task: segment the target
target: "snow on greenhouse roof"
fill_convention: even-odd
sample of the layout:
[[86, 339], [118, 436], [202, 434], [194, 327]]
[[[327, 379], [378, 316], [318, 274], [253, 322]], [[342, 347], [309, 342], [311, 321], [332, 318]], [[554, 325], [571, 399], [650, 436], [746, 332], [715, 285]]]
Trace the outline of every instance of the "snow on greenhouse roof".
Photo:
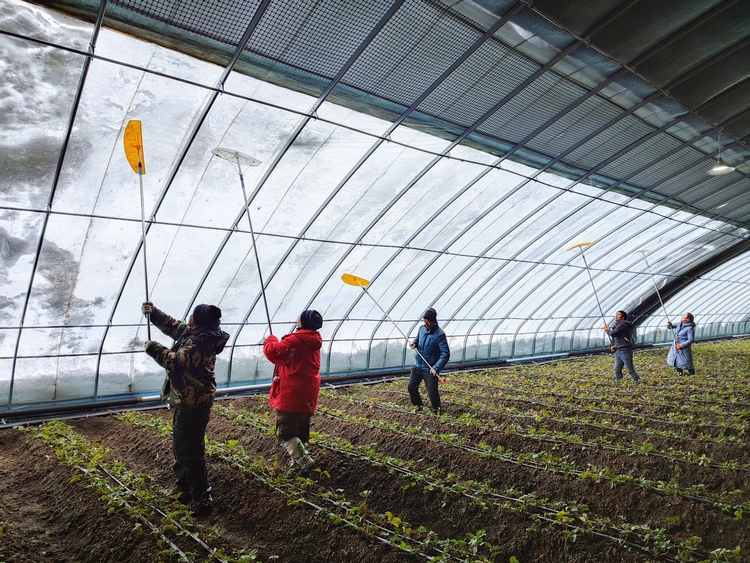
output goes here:
[[[450, 9], [437, 2], [372, 3], [366, 11], [348, 12], [346, 2], [310, 6], [291, 19], [284, 2], [211, 4], [211, 10], [183, 17], [163, 2], [111, 2], [105, 13], [86, 12], [87, 3], [49, 2], [95, 21], [91, 23], [18, 0], [9, 0], [0, 13], [1, 88], [0, 243], [0, 401], [5, 407], [152, 394], [160, 389], [163, 373], [142, 351], [147, 335], [140, 307], [146, 292], [160, 309], [184, 319], [198, 302], [218, 304], [230, 344], [217, 361], [217, 381], [224, 387], [266, 382], [272, 371], [259, 346], [267, 332], [264, 292], [275, 335], [288, 332], [303, 309], [314, 308], [324, 314], [322, 376], [395, 372], [412, 364], [401, 333], [413, 333], [427, 307], [434, 307], [450, 342], [453, 367], [600, 348], [604, 343], [599, 302], [605, 315], [636, 307], [654, 294], [654, 285], [639, 249], [651, 248], [660, 284], [681, 278], [693, 267], [748, 243], [747, 148], [727, 130], [745, 114], [708, 124], [623, 66], [527, 8], [511, 2], [503, 16], [464, 2]], [[143, 247], [139, 180], [123, 151], [123, 134], [129, 120], [141, 120], [147, 173], [143, 177], [146, 243]], [[712, 282], [731, 294], [746, 294], [745, 284], [728, 271], [702, 278], [700, 297], [711, 293]], [[220, 146], [262, 161], [243, 170], [247, 202], [235, 167], [211, 153]], [[737, 169], [724, 177], [705, 175], [720, 150], [718, 130], [725, 130], [722, 158]], [[373, 300], [340, 280], [344, 272], [366, 277]], [[735, 308], [731, 314], [733, 332], [747, 332], [746, 314]], [[719, 327], [724, 317], [708, 305], [701, 311]], [[256, 233], [258, 272], [247, 210]], [[583, 257], [570, 246], [591, 241]]]

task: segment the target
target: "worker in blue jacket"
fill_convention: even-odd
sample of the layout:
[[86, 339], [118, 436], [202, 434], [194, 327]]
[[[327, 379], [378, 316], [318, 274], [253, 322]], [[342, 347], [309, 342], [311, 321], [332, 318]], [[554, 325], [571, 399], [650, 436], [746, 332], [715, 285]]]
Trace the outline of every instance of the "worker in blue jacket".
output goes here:
[[675, 325], [670, 322], [666, 323], [668, 328], [674, 330], [675, 338], [667, 357], [667, 363], [676, 369], [678, 375], [683, 375], [683, 369], [686, 369], [689, 375], [695, 375], [695, 371], [692, 354], [692, 347], [695, 337], [695, 327], [694, 316], [689, 312]]
[[436, 310], [431, 308], [424, 313], [423, 320], [424, 325], [420, 328], [416, 339], [410, 343], [410, 347], [416, 350], [415, 357], [415, 363], [411, 370], [408, 386], [411, 402], [420, 411], [424, 405], [419, 391], [420, 382], [424, 380], [427, 390], [432, 412], [439, 415], [442, 411], [438, 385], [439, 372], [448, 363], [450, 356], [450, 352], [445, 332], [438, 326]]
[[640, 379], [633, 365], [633, 357], [634, 341], [632, 333], [633, 329], [632, 323], [627, 320], [627, 313], [622, 310], [616, 312], [615, 321], [615, 325], [611, 329], [609, 325], [604, 325], [604, 330], [609, 336], [611, 340], [611, 351], [615, 352], [615, 380], [620, 381], [623, 376], [623, 367], [626, 367], [631, 377], [635, 384], [640, 384]]

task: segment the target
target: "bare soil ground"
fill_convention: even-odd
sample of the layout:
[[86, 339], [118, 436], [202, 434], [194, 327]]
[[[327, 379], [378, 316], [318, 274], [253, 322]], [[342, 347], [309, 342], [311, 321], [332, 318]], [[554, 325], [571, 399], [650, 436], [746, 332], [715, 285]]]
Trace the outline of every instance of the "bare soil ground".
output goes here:
[[[411, 409], [402, 379], [386, 384], [323, 391], [310, 448], [319, 468], [304, 479], [286, 470], [286, 459], [266, 425], [268, 408], [264, 396], [217, 401], [207, 433], [208, 440], [241, 450], [260, 465], [246, 471], [217, 454], [207, 456], [214, 493], [214, 513], [194, 520], [197, 532], [211, 548], [225, 549], [212, 555], [196, 546], [183, 550], [188, 561], [214, 561], [238, 549], [257, 561], [390, 563], [426, 560], [524, 562], [637, 562], [657, 560], [750, 561], [750, 449], [747, 423], [750, 416], [749, 345], [748, 341], [696, 345], [698, 376], [677, 378], [664, 364], [665, 350], [637, 354], [636, 363], [644, 384], [612, 381], [610, 357], [596, 357], [483, 372], [448, 373], [441, 389], [446, 414], [440, 417]], [[112, 509], [83, 473], [62, 462], [54, 448], [30, 431], [0, 430], [0, 563], [133, 562], [179, 561], [181, 557], [139, 524], [131, 509]], [[119, 416], [99, 416], [63, 421], [88, 442], [106, 446], [110, 458], [136, 474], [147, 474], [143, 487], [163, 499], [173, 486], [171, 436]], [[428, 544], [408, 552], [391, 533], [381, 532], [372, 522]], [[310, 505], [324, 501], [327, 493], [345, 503], [337, 508], [342, 519]], [[138, 415], [161, 424], [171, 421], [171, 412], [163, 408]], [[249, 416], [261, 426], [246, 426], [227, 416], [227, 409]], [[367, 514], [366, 524], [346, 525], [362, 514]], [[443, 556], [428, 543], [451, 548]], [[186, 546], [184, 534], [174, 534], [176, 544]]]

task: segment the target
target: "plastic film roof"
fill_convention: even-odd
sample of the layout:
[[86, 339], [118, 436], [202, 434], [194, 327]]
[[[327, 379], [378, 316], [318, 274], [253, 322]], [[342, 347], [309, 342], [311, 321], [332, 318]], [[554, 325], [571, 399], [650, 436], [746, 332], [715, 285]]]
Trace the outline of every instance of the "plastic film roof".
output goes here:
[[[424, 310], [433, 306], [449, 339], [452, 368], [604, 347], [602, 326], [618, 309], [639, 310], [642, 342], [664, 342], [663, 314], [652, 305], [655, 284], [681, 283], [669, 313], [692, 307], [705, 336], [747, 333], [744, 274], [750, 210], [746, 99], [741, 80], [714, 94], [733, 100], [734, 114], [705, 118], [685, 87], [673, 96], [660, 82], [635, 74], [623, 59], [582, 38], [581, 31], [520, 3], [351, 2], [44, 2], [69, 14], [17, 0], [8, 0], [0, 10], [0, 119], [0, 404], [6, 407], [153, 394], [161, 387], [163, 372], [142, 351], [148, 333], [139, 306], [146, 296], [173, 317], [186, 318], [198, 302], [222, 308], [222, 327], [232, 336], [216, 367], [219, 386], [234, 387], [268, 381], [272, 367], [262, 356], [261, 343], [268, 333], [267, 304], [274, 335], [289, 333], [301, 311], [312, 307], [323, 314], [322, 376], [399, 372], [413, 363], [402, 333], [414, 336]], [[124, 157], [123, 134], [130, 119], [142, 122], [146, 172], [139, 180]], [[220, 146], [261, 160], [260, 166], [237, 169], [211, 152]], [[683, 27], [669, 33], [699, 33], [698, 21], [719, 8], [710, 4], [683, 16]], [[720, 177], [706, 175], [720, 153], [736, 170]], [[735, 53], [746, 40], [739, 29], [719, 47]], [[341, 281], [344, 272], [370, 280], [367, 292]], [[649, 61], [664, 49], [653, 46], [631, 56]], [[625, 14], [613, 2], [606, 26]], [[712, 272], [693, 276], [697, 264], [715, 265]], [[682, 78], [696, 69], [671, 70]], [[155, 328], [152, 338], [170, 344]], [[723, 254], [738, 255], [723, 267]]]

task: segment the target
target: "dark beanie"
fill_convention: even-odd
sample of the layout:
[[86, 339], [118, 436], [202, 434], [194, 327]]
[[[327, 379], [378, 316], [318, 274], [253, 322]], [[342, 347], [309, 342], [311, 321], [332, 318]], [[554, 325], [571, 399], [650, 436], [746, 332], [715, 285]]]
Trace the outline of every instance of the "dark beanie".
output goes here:
[[221, 310], [217, 307], [213, 305], [199, 304], [194, 308], [193, 317], [196, 327], [209, 327], [217, 324], [222, 315]]
[[437, 323], [437, 314], [435, 310], [436, 309], [430, 308], [424, 313], [423, 318], [433, 323]]
[[323, 320], [321, 314], [314, 310], [304, 310], [300, 316], [302, 328], [313, 330], [317, 330], [321, 328], [323, 324]]

